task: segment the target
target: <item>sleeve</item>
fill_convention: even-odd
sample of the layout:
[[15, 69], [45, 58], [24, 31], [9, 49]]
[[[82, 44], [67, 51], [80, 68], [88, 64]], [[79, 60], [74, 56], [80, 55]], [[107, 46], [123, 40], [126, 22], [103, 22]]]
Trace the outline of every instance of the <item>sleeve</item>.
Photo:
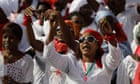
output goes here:
[[25, 71], [25, 75], [24, 82], [27, 83], [34, 81], [33, 80], [33, 61], [31, 57], [29, 58], [28, 58], [26, 62], [27, 66]]
[[69, 64], [71, 63], [68, 63], [72, 60], [70, 58], [71, 56], [66, 55], [68, 56], [60, 54], [56, 52], [53, 42], [51, 42], [48, 46], [46, 45], [45, 44], [44, 49], [43, 56], [46, 60], [47, 61], [53, 66], [62, 71], [66, 73], [69, 71]]
[[117, 84], [130, 84], [130, 79], [127, 73], [127, 69], [126, 64], [123, 60], [123, 63], [122, 61], [118, 68], [117, 73]]
[[121, 58], [121, 54], [122, 56], [120, 48], [119, 48], [117, 44], [117, 48], [113, 46], [109, 43], [108, 44], [109, 48], [109, 52], [105, 57], [105, 62], [104, 60], [105, 66], [106, 68], [112, 71], [114, 71], [117, 67], [119, 65]]

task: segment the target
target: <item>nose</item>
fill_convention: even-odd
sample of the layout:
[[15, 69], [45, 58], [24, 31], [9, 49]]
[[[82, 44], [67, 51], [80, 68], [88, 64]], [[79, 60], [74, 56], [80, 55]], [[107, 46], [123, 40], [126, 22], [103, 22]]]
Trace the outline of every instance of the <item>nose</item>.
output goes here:
[[87, 43], [89, 41], [86, 39], [84, 39], [83, 43]]

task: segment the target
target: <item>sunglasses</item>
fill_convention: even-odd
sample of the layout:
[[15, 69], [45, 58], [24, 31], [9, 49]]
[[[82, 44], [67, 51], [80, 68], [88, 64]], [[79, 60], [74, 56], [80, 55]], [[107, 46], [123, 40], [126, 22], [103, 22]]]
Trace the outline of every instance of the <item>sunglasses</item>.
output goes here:
[[97, 42], [97, 39], [93, 36], [89, 36], [85, 37], [80, 37], [79, 42], [81, 43], [85, 41], [85, 40], [89, 42]]

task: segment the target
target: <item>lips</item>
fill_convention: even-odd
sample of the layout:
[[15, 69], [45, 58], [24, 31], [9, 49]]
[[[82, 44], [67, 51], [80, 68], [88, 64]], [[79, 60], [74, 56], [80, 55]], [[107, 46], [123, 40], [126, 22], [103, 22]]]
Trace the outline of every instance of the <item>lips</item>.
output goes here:
[[4, 44], [3, 42], [3, 47], [5, 48], [9, 46], [9, 44], [5, 42]]
[[87, 44], [83, 44], [82, 49], [85, 50], [90, 50], [90, 46]]

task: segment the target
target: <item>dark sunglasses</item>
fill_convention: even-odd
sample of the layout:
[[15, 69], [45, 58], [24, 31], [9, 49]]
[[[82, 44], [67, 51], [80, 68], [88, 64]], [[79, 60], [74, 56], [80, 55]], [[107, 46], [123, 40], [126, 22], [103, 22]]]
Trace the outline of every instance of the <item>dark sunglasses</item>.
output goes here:
[[85, 37], [80, 37], [79, 42], [81, 43], [85, 41], [85, 40], [89, 42], [97, 42], [97, 39], [93, 36], [89, 36]]

